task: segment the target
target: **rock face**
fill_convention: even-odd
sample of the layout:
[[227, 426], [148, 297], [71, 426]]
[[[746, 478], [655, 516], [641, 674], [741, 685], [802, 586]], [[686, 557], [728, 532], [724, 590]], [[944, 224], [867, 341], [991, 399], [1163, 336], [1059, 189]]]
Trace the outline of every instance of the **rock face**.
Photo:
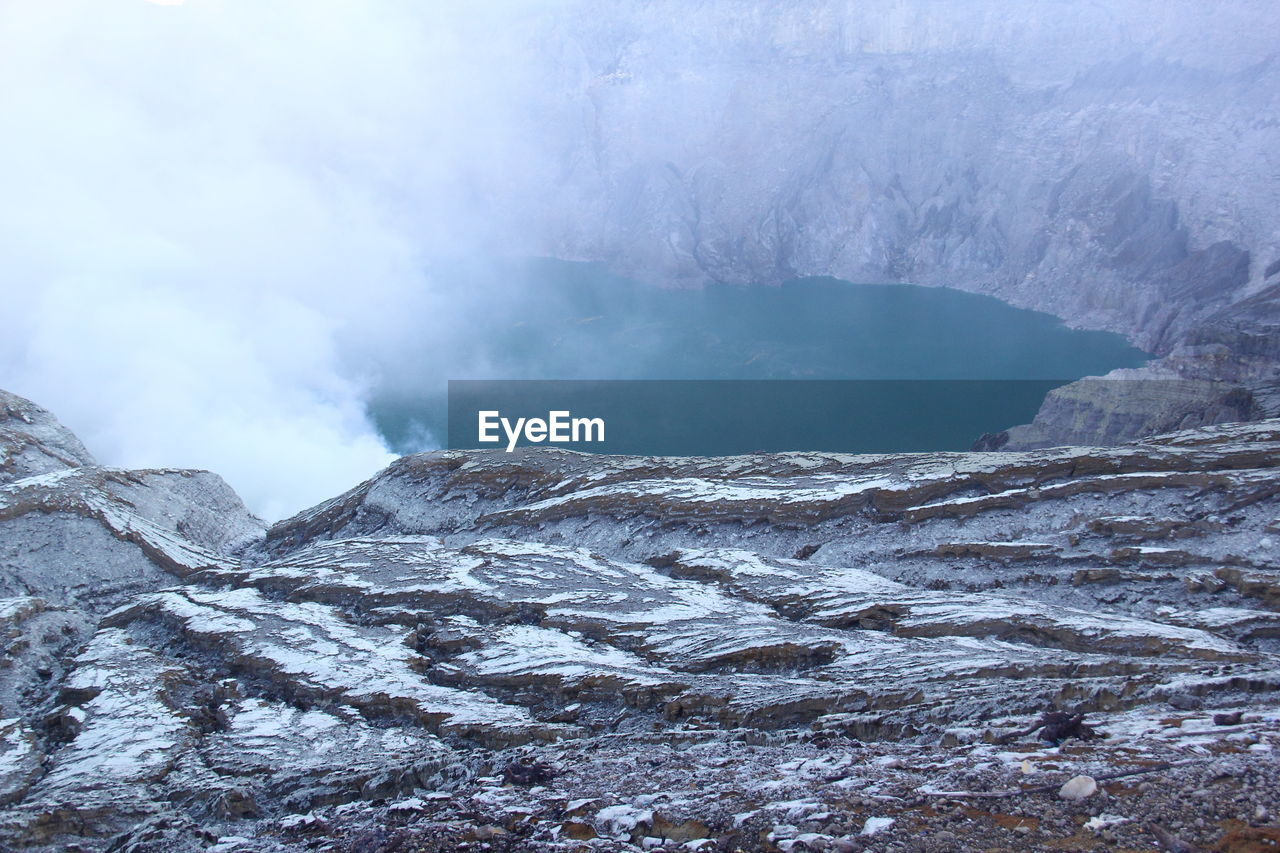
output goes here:
[[25, 399], [0, 389], [0, 484], [30, 476], [96, 463], [80, 441], [48, 412]]
[[[1188, 734], [1206, 755], [1232, 756], [1242, 778], [1280, 742], [1280, 420], [1190, 430], [1110, 449], [871, 456], [781, 454], [718, 459], [603, 457], [556, 451], [445, 452], [406, 457], [352, 491], [264, 531], [215, 476], [198, 471], [121, 471], [82, 464], [18, 478], [0, 488], [0, 540], [5, 548], [0, 624], [7, 646], [0, 678], [0, 843], [32, 849], [299, 849], [319, 841], [350, 849], [452, 849], [472, 841], [525, 850], [599, 838], [615, 845], [725, 844], [780, 851], [836, 842], [858, 850], [917, 833], [939, 791], [1014, 783], [979, 771], [1016, 759], [1052, 797], [1070, 777], [1175, 759]], [[1029, 743], [1046, 708], [1088, 714], [1089, 748], [1064, 764]], [[1164, 737], [1159, 720], [1190, 708], [1186, 731]], [[51, 460], [39, 427], [13, 440]], [[849, 790], [891, 790], [887, 800], [850, 801]], [[861, 826], [884, 827], [862, 846]]]
[[[1247, 282], [1261, 283], [1280, 254], [1274, 240], [1276, 184], [1256, 146], [1273, 137], [1274, 47], [1250, 28], [1276, 24], [1275, 9], [1264, 3], [1237, 3], [1211, 12], [1194, 4], [1123, 3], [1111, 8], [1029, 9], [1021, 4], [972, 0], [947, 6], [798, 3], [775, 15], [754, 4], [707, 3], [694, 14], [675, 14], [667, 4], [648, 4], [610, 15], [608, 29], [590, 19], [591, 9], [564, 28], [571, 65], [597, 133], [583, 140], [569, 183], [594, 180], [616, 189], [603, 194], [607, 248], [721, 280], [777, 279], [796, 274], [833, 274], [853, 280], [934, 280], [1016, 294], [1060, 315], [1084, 315], [1126, 332], [1144, 326], [1143, 344], [1158, 351], [1192, 315], [1236, 302]], [[1206, 127], [1236, 128], [1231, 143], [1205, 133]], [[651, 119], [663, 132], [631, 132]]]
[[[1163, 360], [1157, 373], [1229, 382], [1251, 395], [1254, 381], [1275, 384], [1280, 322], [1280, 178], [1269, 153], [1280, 145], [1280, 63], [1273, 38], [1280, 12], [1264, 0], [1208, 5], [1191, 0], [1031, 6], [1014, 0], [961, 0], [951, 3], [856, 2], [705, 2], [603, 3], [587, 0], [569, 5], [538, 38], [547, 81], [529, 108], [541, 149], [524, 159], [539, 190], [512, 238], [534, 253], [604, 262], [620, 273], [655, 282], [775, 282], [798, 276], [830, 275], [856, 282], [902, 281], [960, 287], [1054, 314], [1072, 325], [1117, 331]], [[1186, 400], [1176, 419], [1161, 405], [1123, 432], [1100, 430], [1089, 443], [1110, 443], [1216, 421], [1217, 401]], [[1070, 428], [1051, 409], [1039, 421], [1051, 444], [1068, 443]]]
[[231, 547], [261, 535], [263, 526], [219, 477], [206, 472], [170, 470], [127, 471], [98, 467], [79, 441], [48, 413], [24, 399], [0, 391], [6, 417], [0, 425], [6, 482], [0, 488], [0, 613], [6, 652], [0, 675], [0, 709], [5, 749], [0, 754], [0, 802], [23, 800], [32, 789], [53, 792], [47, 810], [35, 816], [20, 843], [42, 843], [69, 831], [109, 835], [125, 822], [153, 814], [155, 805], [141, 787], [168, 776], [174, 755], [197, 742], [190, 720], [172, 712], [169, 690], [208, 690], [162, 654], [129, 645], [118, 633], [99, 631], [103, 615], [141, 593], [168, 586], [191, 571], [222, 562]]
[[1160, 363], [1139, 368], [1112, 371], [1104, 377], [1082, 379], [1050, 390], [1033, 422], [983, 436], [972, 447], [976, 450], [1023, 450], [1075, 444], [1115, 445], [1126, 441], [1199, 426], [1255, 420], [1280, 415], [1280, 396], [1273, 381], [1215, 378], [1201, 366], [1188, 376]]
[[1252, 294], [1280, 254], [1274, 231], [1278, 184], [1262, 152], [1275, 142], [1275, 46], [1259, 33], [1278, 24], [1274, 6], [1243, 1], [1210, 10], [1193, 2], [1126, 2], [1103, 8], [1058, 3], [1039, 10], [1004, 0], [967, 0], [947, 5], [880, 2], [839, 5], [813, 0], [778, 9], [763, 3], [643, 4], [572, 3], [543, 51], [561, 84], [548, 90], [541, 128], [557, 150], [562, 197], [584, 200], [598, 216], [553, 209], [544, 212], [565, 237], [564, 248], [606, 258], [641, 277], [760, 281], [826, 273], [855, 281], [909, 280], [980, 289], [1084, 323], [1134, 333], [1140, 344], [1164, 354], [1191, 324]]

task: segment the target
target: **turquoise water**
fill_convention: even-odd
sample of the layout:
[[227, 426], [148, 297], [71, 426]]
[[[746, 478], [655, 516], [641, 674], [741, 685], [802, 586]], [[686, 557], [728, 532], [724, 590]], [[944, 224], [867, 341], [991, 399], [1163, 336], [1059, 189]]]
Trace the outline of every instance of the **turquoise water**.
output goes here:
[[[1069, 329], [1051, 315], [1012, 307], [993, 298], [946, 289], [894, 284], [854, 284], [830, 278], [799, 279], [779, 286], [711, 286], [700, 289], [663, 289], [612, 276], [596, 265], [542, 260], [496, 265], [455, 265], [437, 270], [437, 277], [473, 303], [450, 351], [451, 365], [425, 364], [417, 376], [434, 376], [436, 385], [397, 382], [381, 387], [369, 409], [378, 427], [394, 448], [405, 453], [443, 439], [445, 379], [652, 379], [1069, 380], [1142, 364], [1148, 357], [1116, 334]], [[958, 420], [952, 436], [944, 417], [933, 445], [964, 449], [976, 439], [971, 418]], [[993, 426], [994, 430], [1032, 419], [1039, 397], [1019, 400], [999, 416], [1017, 419]], [[843, 450], [876, 449], [859, 447], [854, 435]]]

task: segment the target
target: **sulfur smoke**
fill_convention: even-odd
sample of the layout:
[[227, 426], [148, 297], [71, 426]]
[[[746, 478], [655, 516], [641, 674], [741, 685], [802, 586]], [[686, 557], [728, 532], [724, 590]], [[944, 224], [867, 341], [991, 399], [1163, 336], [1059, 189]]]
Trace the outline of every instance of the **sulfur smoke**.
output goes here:
[[523, 62], [530, 49], [519, 7], [502, 3], [463, 13], [461, 4], [358, 0], [150, 3], [139, 0], [45, 0], [0, 5], [0, 108], [8, 127], [0, 142], [0, 260], [6, 334], [0, 337], [0, 384], [57, 412], [106, 465], [200, 467], [220, 472], [264, 517], [277, 518], [367, 478], [392, 457], [364, 414], [367, 391], [406, 344], [447, 357], [457, 317], [454, 301], [433, 290], [428, 258], [435, 252], [488, 251], [496, 215], [491, 203], [520, 157]]

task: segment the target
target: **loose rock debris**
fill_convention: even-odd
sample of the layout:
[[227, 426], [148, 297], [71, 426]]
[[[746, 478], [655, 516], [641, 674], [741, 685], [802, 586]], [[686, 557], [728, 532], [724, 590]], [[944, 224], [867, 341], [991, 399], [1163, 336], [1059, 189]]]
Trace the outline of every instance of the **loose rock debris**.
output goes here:
[[542, 762], [527, 763], [522, 761], [508, 764], [503, 768], [502, 775], [504, 781], [509, 784], [526, 786], [541, 785], [549, 781], [554, 777], [555, 773], [551, 766]]
[[1046, 712], [1034, 723], [1029, 727], [1020, 731], [1002, 736], [1003, 742], [1010, 742], [1038, 732], [1040, 738], [1055, 745], [1071, 738], [1086, 740], [1101, 736], [1091, 726], [1085, 723], [1085, 714], [1050, 710]]

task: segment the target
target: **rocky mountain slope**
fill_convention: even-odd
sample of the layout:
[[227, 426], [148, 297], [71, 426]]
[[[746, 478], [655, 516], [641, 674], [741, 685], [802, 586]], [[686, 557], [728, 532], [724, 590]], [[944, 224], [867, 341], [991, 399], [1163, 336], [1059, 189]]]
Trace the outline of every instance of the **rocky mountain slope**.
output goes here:
[[1151, 850], [1161, 833], [1234, 851], [1267, 836], [1280, 785], [1274, 759], [1280, 731], [1280, 421], [1201, 429], [1117, 447], [1025, 452], [872, 456], [789, 454], [713, 459], [595, 457], [559, 451], [443, 452], [407, 457], [345, 494], [266, 530], [214, 474], [98, 468], [54, 418], [26, 401], [6, 396], [0, 498], [0, 615], [7, 649], [0, 673], [0, 846], [44, 850], [557, 849], [823, 850], [1098, 849], [1111, 842]]

